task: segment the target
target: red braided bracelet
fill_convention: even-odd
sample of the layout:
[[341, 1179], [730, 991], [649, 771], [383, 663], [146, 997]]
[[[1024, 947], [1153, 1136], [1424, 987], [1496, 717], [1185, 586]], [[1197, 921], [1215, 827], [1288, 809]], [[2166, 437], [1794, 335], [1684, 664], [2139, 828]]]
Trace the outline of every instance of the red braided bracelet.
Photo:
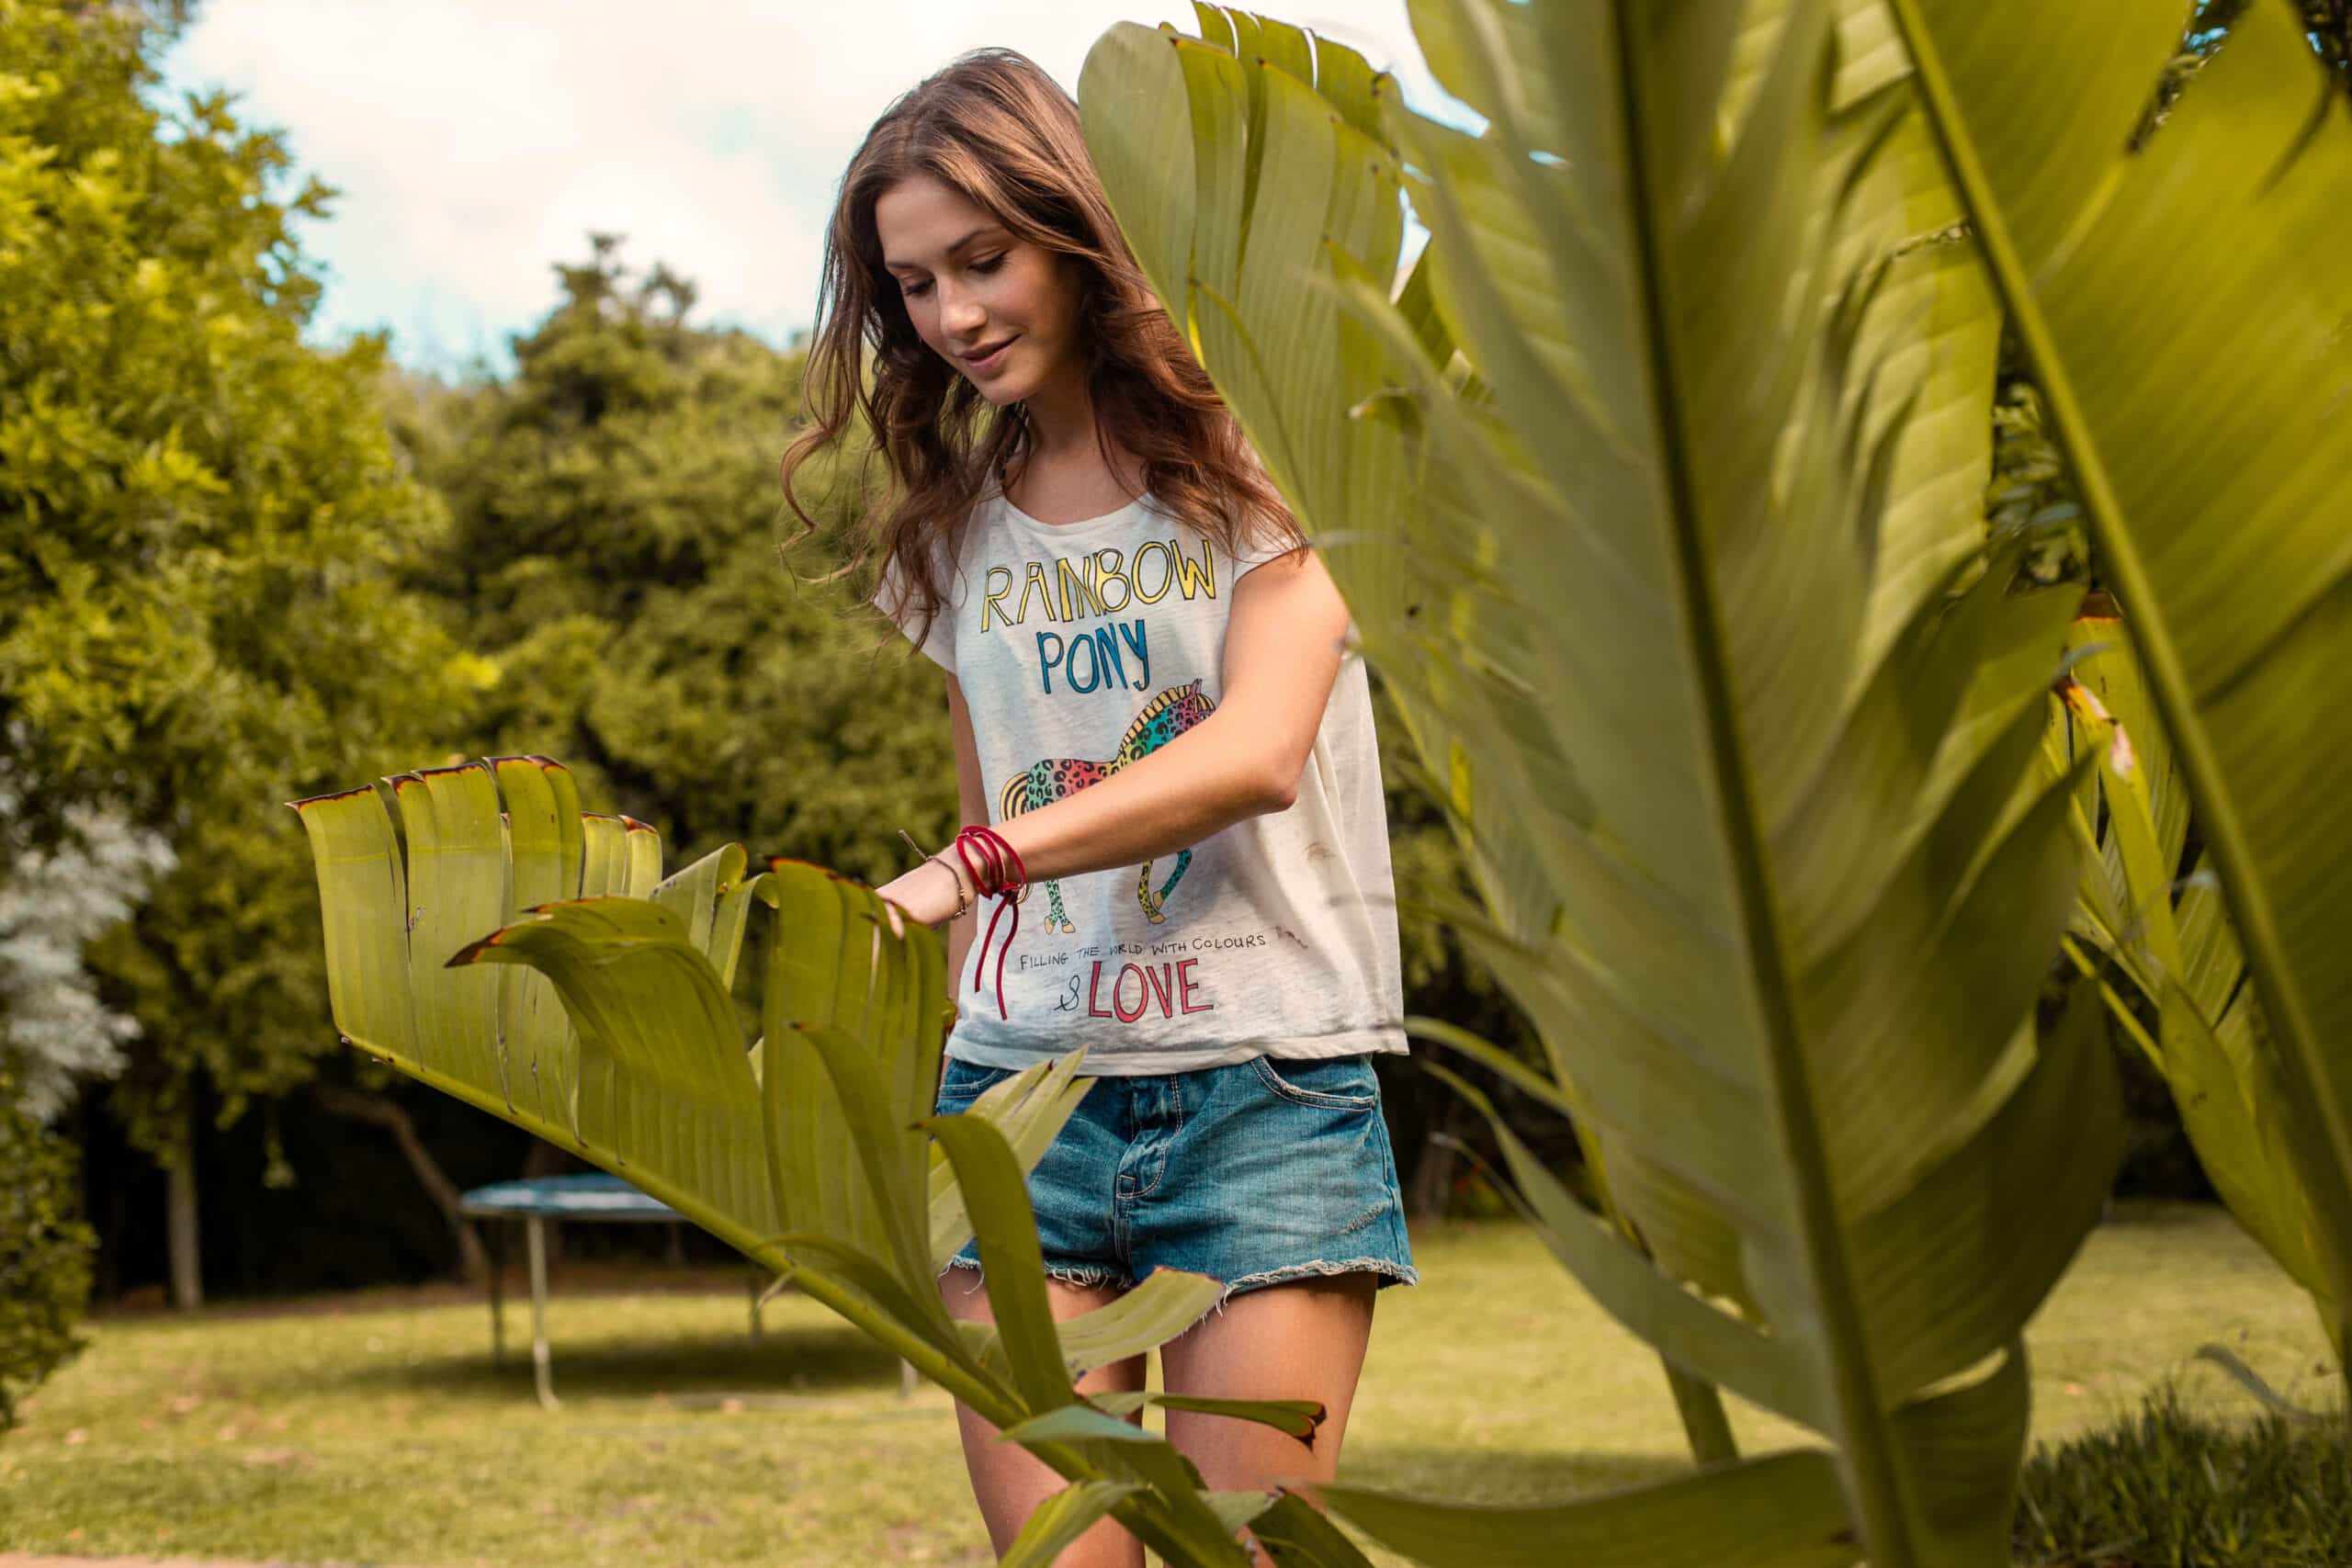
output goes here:
[[1018, 932], [1018, 897], [1027, 885], [1025, 868], [1017, 852], [997, 832], [986, 826], [967, 825], [960, 830], [953, 845], [980, 897], [996, 896], [1000, 900], [983, 940], [979, 960], [975, 968], [975, 991], [979, 990], [989, 946], [993, 942], [998, 919], [1010, 908], [1013, 916], [1002, 948], [999, 948], [997, 987], [1001, 1019], [1008, 1016], [1003, 997], [1002, 967], [1012, 941]]

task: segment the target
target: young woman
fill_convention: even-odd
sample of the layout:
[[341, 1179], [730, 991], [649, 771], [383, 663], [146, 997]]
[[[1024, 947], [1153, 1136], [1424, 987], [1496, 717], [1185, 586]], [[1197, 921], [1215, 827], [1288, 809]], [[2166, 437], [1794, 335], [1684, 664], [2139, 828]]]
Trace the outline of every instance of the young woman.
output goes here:
[[[1089, 160], [1073, 100], [1024, 56], [995, 49], [965, 55], [899, 98], [876, 123], [843, 176], [827, 244], [807, 398], [812, 423], [786, 456], [784, 479], [863, 414], [893, 483], [865, 542], [884, 565], [876, 603], [944, 671], [964, 834], [879, 891], [918, 919], [945, 923], [958, 1006], [935, 1108], [951, 1113], [1015, 1070], [1084, 1045], [1091, 1088], [1029, 1179], [1057, 1317], [1096, 1309], [1162, 1266], [1224, 1280], [1219, 1304], [1161, 1351], [1164, 1386], [1193, 1395], [1320, 1400], [1329, 1416], [1309, 1446], [1256, 1423], [1170, 1411], [1166, 1432], [1216, 1489], [1333, 1474], [1365, 1348], [1376, 1288], [1416, 1280], [1372, 1055], [1406, 1051], [1389, 852], [1365, 670], [1345, 648], [1349, 612], [1133, 260]], [[1000, 1554], [1060, 1479], [962, 1405], [957, 1411], [973, 1487]], [[1106, 1519], [1060, 1559], [1065, 1564], [1141, 1564], [1140, 1545]], [[990, 1318], [971, 1247], [940, 1281], [952, 1314]], [[1087, 1375], [1081, 1393], [1144, 1386], [1141, 1356]], [[982, 914], [1001, 928], [974, 946]]]

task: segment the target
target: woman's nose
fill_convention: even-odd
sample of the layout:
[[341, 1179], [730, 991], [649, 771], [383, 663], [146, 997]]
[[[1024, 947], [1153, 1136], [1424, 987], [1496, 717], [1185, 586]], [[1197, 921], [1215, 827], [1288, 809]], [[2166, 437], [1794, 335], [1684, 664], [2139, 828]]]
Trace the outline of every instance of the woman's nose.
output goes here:
[[961, 290], [950, 290], [942, 287], [940, 322], [943, 332], [950, 335], [964, 336], [977, 331], [986, 319], [985, 311], [970, 293]]

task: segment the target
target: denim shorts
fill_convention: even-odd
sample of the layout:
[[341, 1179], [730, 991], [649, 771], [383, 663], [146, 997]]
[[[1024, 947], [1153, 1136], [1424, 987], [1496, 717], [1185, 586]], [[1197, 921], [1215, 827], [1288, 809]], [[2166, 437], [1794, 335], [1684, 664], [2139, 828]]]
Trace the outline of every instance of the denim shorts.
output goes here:
[[[1048, 1276], [1075, 1283], [1127, 1288], [1160, 1267], [1208, 1274], [1226, 1283], [1218, 1301], [1247, 1290], [1303, 1277], [1369, 1270], [1377, 1277], [1376, 1290], [1416, 1281], [1394, 1158], [1371, 1058], [1361, 1054], [1321, 1059], [1268, 1059], [1162, 1075], [1098, 1076], [1027, 1180]], [[1014, 1070], [945, 1058], [935, 1113], [956, 1113]], [[978, 1270], [977, 1247], [968, 1242], [953, 1264]]]

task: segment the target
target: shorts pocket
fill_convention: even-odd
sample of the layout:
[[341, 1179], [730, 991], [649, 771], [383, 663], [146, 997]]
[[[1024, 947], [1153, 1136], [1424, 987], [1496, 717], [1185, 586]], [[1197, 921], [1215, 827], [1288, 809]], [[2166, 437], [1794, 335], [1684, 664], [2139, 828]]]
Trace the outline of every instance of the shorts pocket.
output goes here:
[[983, 1066], [950, 1056], [943, 1058], [942, 1080], [935, 1102], [935, 1114], [959, 1111], [992, 1086], [1013, 1075], [1012, 1069]]
[[1262, 1055], [1252, 1059], [1251, 1066], [1258, 1079], [1272, 1093], [1294, 1103], [1332, 1110], [1364, 1111], [1374, 1109], [1379, 1103], [1378, 1080], [1368, 1055], [1360, 1054], [1327, 1058], [1274, 1060]]

